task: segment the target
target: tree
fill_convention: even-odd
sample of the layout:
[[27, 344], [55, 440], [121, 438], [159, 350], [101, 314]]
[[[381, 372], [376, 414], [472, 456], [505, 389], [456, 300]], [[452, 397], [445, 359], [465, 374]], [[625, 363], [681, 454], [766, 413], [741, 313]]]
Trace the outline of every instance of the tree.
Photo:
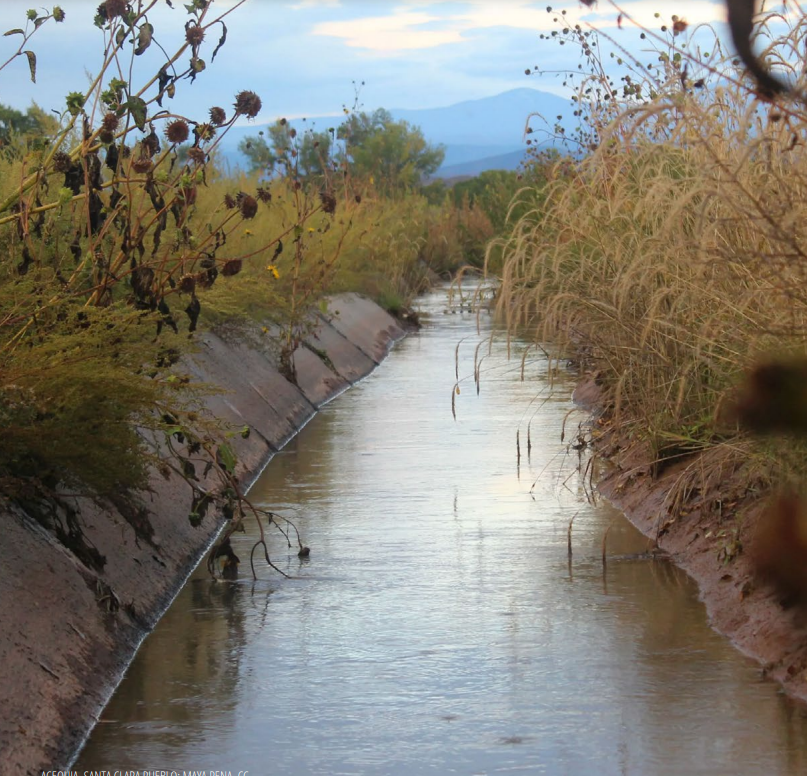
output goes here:
[[419, 187], [423, 178], [435, 172], [442, 163], [445, 151], [443, 145], [433, 146], [426, 141], [420, 128], [412, 126], [404, 121], [395, 121], [389, 112], [379, 108], [371, 114], [363, 113], [354, 114], [338, 129], [338, 137], [345, 142], [346, 152], [354, 176], [363, 177], [374, 183], [378, 190], [387, 195], [399, 190]]
[[241, 140], [238, 145], [238, 151], [247, 157], [250, 172], [254, 173], [258, 172], [266, 174], [271, 177], [278, 159], [265, 137], [263, 132], [261, 131], [258, 136], [249, 136]]
[[238, 150], [247, 157], [250, 165], [250, 172], [262, 172], [273, 178], [276, 170], [284, 174], [289, 174], [305, 183], [313, 177], [323, 176], [332, 162], [331, 154], [335, 132], [317, 132], [312, 129], [301, 134], [284, 119], [280, 119], [256, 136], [249, 136], [240, 141]]
[[4, 148], [10, 145], [15, 138], [38, 140], [53, 134], [58, 130], [59, 125], [57, 120], [48, 114], [34, 102], [25, 113], [5, 105], [0, 104], [0, 148]]
[[402, 121], [395, 121], [387, 110], [379, 109], [371, 113], [360, 112], [352, 115], [337, 129], [318, 132], [312, 129], [300, 133], [283, 118], [268, 128], [267, 133], [245, 138], [239, 145], [239, 150], [248, 158], [251, 172], [265, 171], [272, 175], [278, 167], [283, 174], [290, 174], [304, 183], [322, 176], [339, 164], [348, 164], [354, 177], [370, 182], [383, 194], [389, 195], [396, 191], [419, 187], [423, 178], [435, 172], [443, 162], [444, 146], [433, 146], [426, 141], [420, 129]]

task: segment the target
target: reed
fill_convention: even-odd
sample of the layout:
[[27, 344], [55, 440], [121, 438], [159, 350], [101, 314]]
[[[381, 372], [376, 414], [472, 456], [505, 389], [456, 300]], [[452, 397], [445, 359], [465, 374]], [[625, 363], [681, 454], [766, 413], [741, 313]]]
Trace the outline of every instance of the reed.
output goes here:
[[[555, 163], [541, 192], [541, 205], [522, 215], [509, 234], [490, 249], [502, 258], [497, 311], [511, 332], [531, 332], [538, 343], [552, 343], [556, 355], [582, 352], [600, 373], [608, 405], [625, 436], [648, 443], [659, 470], [696, 452], [714, 451], [715, 467], [747, 466], [765, 480], [805, 473], [804, 447], [796, 441], [748, 441], [730, 414], [737, 384], [752, 366], [769, 358], [807, 354], [807, 149], [801, 140], [807, 127], [807, 112], [800, 102], [773, 104], [759, 99], [728, 60], [696, 63], [670, 35], [658, 74], [634, 69], [632, 94], [615, 95], [613, 82], [595, 67], [575, 98], [582, 124], [579, 135], [590, 139], [593, 150], [578, 158], [565, 158]], [[772, 35], [766, 54], [772, 61], [792, 64], [807, 31], [807, 22], [799, 17], [780, 35]], [[588, 56], [597, 48], [586, 37]], [[794, 68], [800, 90], [805, 78]]]

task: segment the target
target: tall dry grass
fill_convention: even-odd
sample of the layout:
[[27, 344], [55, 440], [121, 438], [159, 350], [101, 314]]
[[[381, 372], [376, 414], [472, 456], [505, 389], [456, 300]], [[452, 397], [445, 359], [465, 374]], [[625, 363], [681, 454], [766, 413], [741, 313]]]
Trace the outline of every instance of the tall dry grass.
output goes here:
[[[498, 247], [503, 256], [498, 311], [511, 331], [529, 332], [560, 354], [582, 349], [595, 365], [617, 418], [627, 432], [650, 443], [658, 460], [701, 450], [719, 450], [720, 466], [764, 461], [769, 468], [803, 471], [805, 459], [796, 443], [748, 443], [727, 412], [740, 376], [761, 359], [807, 353], [807, 112], [801, 103], [772, 104], [759, 100], [726, 60], [724, 67], [684, 68], [686, 57], [665, 56], [665, 73], [643, 84], [638, 94], [655, 94], [654, 99], [588, 103], [581, 88], [578, 105], [585, 105], [583, 133], [596, 139], [596, 149], [579, 160], [566, 159], [555, 165], [545, 190], [543, 205], [524, 215]], [[767, 49], [769, 58], [791, 63], [805, 32], [805, 20], [799, 19]]]

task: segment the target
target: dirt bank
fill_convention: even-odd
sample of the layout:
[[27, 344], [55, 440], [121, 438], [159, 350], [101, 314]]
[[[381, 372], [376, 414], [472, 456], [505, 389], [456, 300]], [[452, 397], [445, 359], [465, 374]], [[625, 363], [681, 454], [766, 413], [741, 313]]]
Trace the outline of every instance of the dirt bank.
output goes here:
[[592, 379], [584, 379], [575, 391], [574, 401], [595, 413], [593, 440], [594, 447], [609, 463], [598, 483], [599, 492], [625, 513], [629, 520], [696, 581], [712, 626], [744, 653], [759, 662], [761, 674], [779, 682], [789, 694], [807, 702], [807, 612], [804, 607], [790, 606], [772, 586], [758, 579], [749, 551], [768, 500], [755, 494], [744, 477], [737, 476], [729, 466], [703, 488], [698, 455], [689, 456], [658, 474], [651, 465], [652, 456], [646, 446], [626, 440], [614, 423], [606, 418], [597, 419], [599, 393]]
[[[209, 514], [196, 529], [189, 524], [190, 489], [178, 475], [166, 477], [155, 470], [150, 479], [151, 492], [142, 495], [147, 509], [140, 514], [121, 504], [76, 497], [72, 502], [87, 545], [106, 559], [102, 568], [92, 568], [41, 526], [42, 520], [0, 498], [0, 772], [16, 776], [64, 766], [87, 735], [145, 635], [149, 632], [221, 528], [222, 520]], [[258, 326], [236, 331], [202, 334], [200, 351], [184, 366], [200, 380], [225, 389], [206, 400], [208, 411], [239, 428], [249, 425], [249, 436], [233, 435], [230, 443], [238, 457], [237, 474], [243, 484], [251, 482], [265, 464], [323, 404], [372, 371], [405, 332], [394, 319], [375, 304], [353, 293], [331, 298], [327, 315], [317, 316], [315, 331], [294, 355], [299, 384], [291, 384], [279, 372], [265, 332]], [[73, 515], [49, 514], [45, 523], [68, 525]]]

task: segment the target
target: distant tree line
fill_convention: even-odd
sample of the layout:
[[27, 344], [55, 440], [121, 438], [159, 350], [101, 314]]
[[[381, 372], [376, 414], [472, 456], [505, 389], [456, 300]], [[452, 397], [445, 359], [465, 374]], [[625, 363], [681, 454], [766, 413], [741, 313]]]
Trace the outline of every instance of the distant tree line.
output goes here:
[[322, 131], [310, 130], [299, 132], [282, 118], [257, 135], [244, 138], [239, 144], [239, 151], [247, 158], [251, 172], [258, 172], [270, 177], [296, 170], [297, 177], [304, 180], [322, 176], [326, 172], [350, 168], [352, 176], [370, 183], [383, 195], [420, 188], [424, 179], [436, 172], [444, 159], [444, 146], [428, 144], [420, 129], [404, 121], [395, 121], [388, 110], [378, 109], [371, 113], [363, 112], [353, 113], [341, 124]]

